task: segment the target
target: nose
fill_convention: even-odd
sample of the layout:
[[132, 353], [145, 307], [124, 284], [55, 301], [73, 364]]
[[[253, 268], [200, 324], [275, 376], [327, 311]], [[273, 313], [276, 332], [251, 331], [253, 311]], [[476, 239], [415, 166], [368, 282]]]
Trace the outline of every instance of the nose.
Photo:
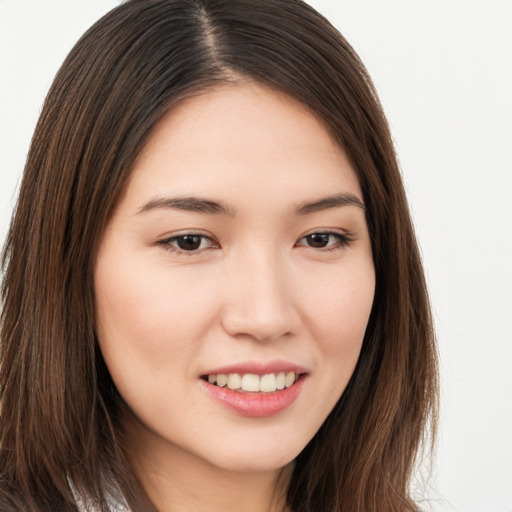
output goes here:
[[228, 299], [225, 304], [222, 321], [224, 329], [230, 336], [241, 337], [248, 337], [266, 343], [274, 341], [285, 336], [295, 335], [299, 326], [300, 318], [295, 304], [292, 278], [286, 270], [286, 265], [276, 257], [253, 255], [252, 257], [242, 258], [229, 272], [229, 276], [225, 288]]

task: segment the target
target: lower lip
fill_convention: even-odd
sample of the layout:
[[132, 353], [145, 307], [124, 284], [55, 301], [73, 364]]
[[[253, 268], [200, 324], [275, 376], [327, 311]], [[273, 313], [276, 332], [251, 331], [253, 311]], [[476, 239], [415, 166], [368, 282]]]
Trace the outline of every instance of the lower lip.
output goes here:
[[209, 394], [228, 408], [243, 416], [256, 417], [265, 417], [275, 415], [289, 407], [297, 398], [301, 391], [305, 375], [303, 374], [293, 385], [282, 390], [271, 393], [244, 393], [231, 390], [227, 388], [222, 388], [209, 383], [201, 378], [200, 383]]

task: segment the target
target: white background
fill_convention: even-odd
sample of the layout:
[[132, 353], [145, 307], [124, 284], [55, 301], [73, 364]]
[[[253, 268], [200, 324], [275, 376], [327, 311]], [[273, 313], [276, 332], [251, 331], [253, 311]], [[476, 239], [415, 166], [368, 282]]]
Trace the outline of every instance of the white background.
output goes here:
[[[359, 53], [372, 75], [391, 123], [427, 271], [439, 341], [442, 372], [442, 411], [439, 443], [427, 509], [434, 511], [487, 512], [512, 512], [512, 260], [512, 0], [449, 1], [391, 0], [356, 1], [311, 0], [343, 33]], [[115, 0], [0, 0], [0, 241], [4, 239], [30, 139], [44, 96], [61, 62], [76, 40], [99, 16], [119, 3]]]

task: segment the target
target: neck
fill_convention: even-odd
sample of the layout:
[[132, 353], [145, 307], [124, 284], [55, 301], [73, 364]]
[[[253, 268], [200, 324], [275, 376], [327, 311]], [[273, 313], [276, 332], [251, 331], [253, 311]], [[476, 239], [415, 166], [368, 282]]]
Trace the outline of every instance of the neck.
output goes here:
[[137, 422], [127, 428], [130, 455], [136, 474], [148, 497], [158, 512], [201, 512], [205, 510], [209, 512], [234, 512], [242, 509], [246, 512], [287, 512], [286, 501], [286, 493], [293, 468], [291, 463], [283, 468], [255, 472], [247, 471], [233, 471], [221, 468], [160, 438], [152, 437], [148, 439], [140, 430], [140, 426]]

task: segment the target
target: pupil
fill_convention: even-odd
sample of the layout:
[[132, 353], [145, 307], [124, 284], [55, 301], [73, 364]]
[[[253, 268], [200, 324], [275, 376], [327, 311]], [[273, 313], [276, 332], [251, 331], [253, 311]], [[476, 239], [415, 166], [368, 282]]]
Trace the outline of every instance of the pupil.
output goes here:
[[197, 235], [186, 235], [177, 239], [177, 244], [180, 249], [187, 251], [197, 250], [200, 246], [201, 242], [201, 236]]
[[331, 235], [318, 233], [316, 234], [312, 234], [307, 237], [308, 243], [311, 247], [317, 248], [321, 248], [327, 246], [329, 241], [329, 236]]

